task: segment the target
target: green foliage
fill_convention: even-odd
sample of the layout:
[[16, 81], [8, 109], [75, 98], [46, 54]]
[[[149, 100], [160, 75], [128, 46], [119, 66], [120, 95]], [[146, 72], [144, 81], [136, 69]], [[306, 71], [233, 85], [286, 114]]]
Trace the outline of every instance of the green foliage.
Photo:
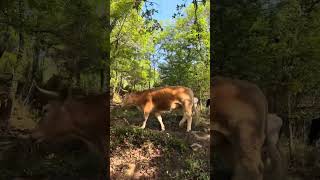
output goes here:
[[319, 6], [313, 6], [311, 11], [307, 10], [311, 6], [298, 0], [290, 0], [274, 5], [269, 10], [268, 5], [254, 2], [246, 3], [241, 1], [232, 4], [224, 2], [216, 12], [217, 13], [215, 24], [216, 30], [214, 42], [214, 64], [213, 71], [215, 74], [245, 79], [255, 82], [264, 89], [269, 90], [276, 100], [281, 103], [280, 107], [286, 107], [287, 103], [279, 98], [287, 97], [289, 93], [293, 95], [292, 100], [297, 103], [302, 98], [308, 96], [315, 96], [319, 95], [318, 90], [320, 79], [319, 39], [320, 31], [320, 25], [318, 20], [320, 15]]
[[152, 87], [158, 80], [159, 76], [157, 71], [152, 66], [151, 56], [155, 51], [153, 39], [156, 35], [156, 33], [149, 31], [149, 27], [154, 23], [148, 21], [140, 15], [142, 10], [133, 9], [133, 1], [126, 0], [124, 1], [112, 1], [111, 6], [111, 19], [117, 22], [111, 33], [111, 79], [110, 84], [115, 90], [121, 87], [125, 87], [129, 85], [134, 88], [140, 89], [144, 89], [148, 87]]
[[210, 69], [209, 64], [210, 60], [209, 55], [209, 49], [210, 45], [209, 36], [209, 9], [210, 5], [208, 2], [205, 6], [200, 6], [197, 12], [198, 24], [194, 24], [194, 5], [192, 4], [186, 8], [186, 17], [177, 18], [174, 24], [167, 26], [158, 39], [161, 52], [164, 59], [159, 65], [162, 84], [173, 85], [182, 85], [190, 87], [194, 90], [196, 96], [200, 96], [204, 97], [203, 95], [208, 92], [210, 79], [209, 78]]
[[144, 16], [156, 12], [156, 10], [146, 10], [144, 11], [140, 8], [131, 8], [135, 5], [132, 0], [117, 0], [112, 2], [111, 7], [111, 21], [116, 22], [111, 34], [111, 86], [117, 91], [127, 87], [138, 90], [150, 88], [157, 86], [170, 85], [181, 85], [191, 87], [195, 92], [197, 96], [203, 96], [208, 92], [209, 86], [209, 23], [209, 3], [204, 6], [199, 6], [197, 10], [197, 23], [194, 23], [195, 15], [193, 4], [186, 8], [186, 17], [182, 17], [176, 18], [175, 24], [169, 24], [163, 31], [159, 31], [159, 28], [153, 28], [159, 25], [157, 21]]
[[[38, 1], [30, 0], [28, 1], [16, 0], [14, 1], [7, 1], [3, 3], [3, 9], [0, 13], [1, 32], [8, 32], [10, 35], [6, 51], [16, 55], [16, 64], [12, 64], [8, 67], [8, 62], [13, 61], [7, 56], [3, 56], [0, 61], [5, 63], [0, 65], [0, 68], [6, 68], [6, 72], [13, 68], [22, 77], [28, 79], [35, 79], [39, 81], [44, 80], [43, 75], [50, 66], [57, 66], [57, 71], [52, 73], [64, 73], [66, 77], [77, 78], [82, 74], [91, 73], [106, 68], [103, 55], [106, 50], [106, 45], [108, 42], [105, 38], [107, 32], [104, 28], [104, 25], [101, 20], [104, 3], [100, 0], [95, 1], [81, 0], [72, 0], [64, 1], [60, 0], [54, 1]], [[77, 83], [80, 84], [80, 79], [76, 79]], [[51, 61], [50, 64], [45, 62]], [[19, 53], [22, 53], [21, 58]]]
[[210, 178], [210, 177], [203, 167], [207, 166], [206, 165], [206, 164], [202, 159], [198, 159], [195, 157], [192, 156], [185, 160], [187, 165], [187, 171], [183, 174], [187, 177], [191, 175], [195, 177], [200, 180], [209, 180]]

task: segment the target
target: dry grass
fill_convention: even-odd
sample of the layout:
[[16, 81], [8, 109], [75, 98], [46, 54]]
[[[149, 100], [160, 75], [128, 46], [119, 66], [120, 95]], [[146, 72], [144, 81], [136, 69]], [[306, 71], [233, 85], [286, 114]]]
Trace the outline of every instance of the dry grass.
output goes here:
[[287, 176], [288, 180], [306, 180], [304, 179], [313, 180], [319, 180], [320, 178], [320, 150], [315, 147], [306, 145], [306, 143], [299, 139], [295, 139], [293, 143], [295, 145], [294, 146], [291, 159], [290, 158], [288, 140], [287, 138], [282, 138], [280, 142], [280, 149], [283, 155], [283, 158], [285, 162], [287, 169]]
[[10, 124], [11, 127], [18, 129], [33, 129], [36, 125], [36, 120], [39, 118], [34, 114], [36, 113], [33, 113], [28, 105], [23, 105], [22, 101], [20, 99], [16, 99], [14, 102], [14, 107], [13, 111], [11, 115]]

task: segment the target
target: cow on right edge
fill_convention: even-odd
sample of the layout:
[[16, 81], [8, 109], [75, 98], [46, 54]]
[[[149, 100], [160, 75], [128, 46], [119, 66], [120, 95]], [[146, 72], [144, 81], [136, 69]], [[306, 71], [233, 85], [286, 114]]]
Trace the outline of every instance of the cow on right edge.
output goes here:
[[313, 119], [311, 123], [310, 130], [308, 137], [308, 144], [311, 145], [315, 145], [320, 138], [320, 118], [315, 118], [317, 119]]
[[[268, 136], [268, 107], [266, 98], [260, 89], [254, 84], [247, 81], [220, 77], [213, 77], [211, 84], [211, 99], [214, 99], [209, 103], [212, 108], [210, 117], [211, 123], [211, 131], [213, 138], [211, 138], [211, 148], [213, 148], [232, 169], [232, 180], [246, 180], [250, 179], [255, 180], [260, 180], [264, 179], [264, 169], [263, 152], [267, 152], [267, 157], [271, 159], [271, 162], [280, 161], [273, 158], [279, 158], [277, 150]], [[283, 179], [282, 174], [278, 171], [274, 171], [271, 173], [278, 173], [271, 177], [275, 179]]]

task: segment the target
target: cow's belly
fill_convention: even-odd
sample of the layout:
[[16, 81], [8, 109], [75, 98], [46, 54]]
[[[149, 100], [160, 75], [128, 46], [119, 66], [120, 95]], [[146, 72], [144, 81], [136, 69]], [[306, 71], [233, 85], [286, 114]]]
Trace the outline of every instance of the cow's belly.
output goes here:
[[172, 101], [174, 102], [163, 104], [159, 104], [155, 106], [155, 109], [156, 111], [169, 112], [173, 110], [181, 108], [181, 103], [178, 101]]

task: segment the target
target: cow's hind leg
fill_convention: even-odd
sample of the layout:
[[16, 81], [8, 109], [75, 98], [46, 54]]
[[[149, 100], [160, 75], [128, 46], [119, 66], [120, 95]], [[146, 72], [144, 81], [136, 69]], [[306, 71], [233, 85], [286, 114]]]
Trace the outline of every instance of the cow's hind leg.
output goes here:
[[192, 119], [192, 111], [190, 112], [184, 112], [183, 118], [182, 119], [179, 123], [179, 127], [183, 127], [182, 126], [187, 120], [187, 131], [188, 133], [191, 129]]
[[183, 117], [179, 123], [179, 127], [183, 127], [182, 126], [186, 121], [187, 118], [185, 113], [184, 111]]
[[188, 112], [186, 112], [187, 118], [187, 131], [188, 133], [191, 129], [192, 121], [192, 111]]
[[[265, 174], [267, 175], [268, 179], [279, 180], [284, 178], [283, 164], [280, 152], [276, 145], [276, 144], [268, 142], [270, 143], [266, 145], [267, 150], [267, 158], [265, 159], [269, 159], [270, 157], [271, 163], [271, 169], [266, 173]], [[267, 161], [264, 161], [266, 165], [267, 163], [268, 165]]]
[[192, 110], [193, 102], [191, 101], [186, 101], [184, 105], [185, 117], [186, 115], [187, 121], [187, 131], [188, 133], [191, 129], [192, 121]]
[[155, 115], [160, 124], [161, 127], [161, 131], [164, 131], [165, 129], [165, 127], [163, 123], [162, 118], [160, 113], [155, 113]]
[[262, 138], [257, 137], [257, 133], [252, 129], [250, 132], [249, 128], [244, 128], [239, 130], [239, 135], [238, 133], [239, 138], [237, 143], [235, 143], [236, 158], [235, 165], [234, 175], [232, 179], [235, 180], [246, 180], [251, 179], [258, 180], [262, 180], [263, 172], [263, 168], [264, 168], [261, 157], [262, 143], [263, 142]]
[[179, 123], [179, 127], [181, 127], [187, 120], [187, 131], [188, 133], [191, 129], [192, 119], [192, 104], [191, 104], [188, 102], [184, 104], [184, 114], [182, 119]]

